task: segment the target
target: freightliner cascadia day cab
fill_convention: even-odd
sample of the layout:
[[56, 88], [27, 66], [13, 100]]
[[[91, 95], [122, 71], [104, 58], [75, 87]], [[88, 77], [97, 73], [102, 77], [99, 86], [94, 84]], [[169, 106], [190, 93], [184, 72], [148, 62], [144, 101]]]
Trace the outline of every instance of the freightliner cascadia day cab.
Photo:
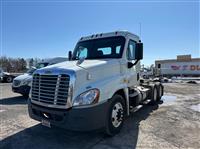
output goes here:
[[33, 75], [32, 87], [29, 95], [28, 108], [30, 117], [34, 119], [42, 122], [42, 124], [49, 127], [54, 126], [77, 131], [86, 131], [100, 129], [104, 130], [107, 134], [112, 136], [119, 132], [123, 125], [125, 117], [130, 114], [132, 107], [135, 107], [143, 103], [146, 99], [150, 100], [150, 103], [155, 104], [160, 100], [163, 94], [163, 86], [160, 82], [141, 81], [139, 77], [140, 67], [140, 61], [143, 57], [143, 45], [138, 36], [126, 31], [119, 31], [115, 32], [98, 34], [80, 38], [73, 52], [69, 52], [69, 57], [70, 61], [60, 63], [36, 70]]

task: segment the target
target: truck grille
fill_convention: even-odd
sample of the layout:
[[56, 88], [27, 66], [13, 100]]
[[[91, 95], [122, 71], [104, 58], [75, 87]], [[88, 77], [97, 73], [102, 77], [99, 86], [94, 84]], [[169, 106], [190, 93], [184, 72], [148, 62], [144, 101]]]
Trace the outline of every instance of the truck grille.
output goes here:
[[32, 100], [34, 100], [42, 103], [56, 105], [66, 105], [67, 103], [68, 96], [69, 84], [70, 79], [69, 75], [64, 74], [58, 75], [47, 75], [35, 74], [33, 75], [32, 90]]

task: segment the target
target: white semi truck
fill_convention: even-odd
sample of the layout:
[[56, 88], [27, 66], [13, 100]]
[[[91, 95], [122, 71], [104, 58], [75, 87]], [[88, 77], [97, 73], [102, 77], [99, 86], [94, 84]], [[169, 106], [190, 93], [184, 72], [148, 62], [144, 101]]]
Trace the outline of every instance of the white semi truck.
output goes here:
[[150, 99], [150, 103], [155, 104], [160, 100], [163, 93], [163, 85], [160, 83], [156, 83], [148, 81], [141, 81], [139, 77], [140, 67], [140, 61], [143, 57], [143, 45], [138, 36], [126, 31], [119, 31], [115, 32], [98, 34], [80, 38], [73, 52], [69, 52], [69, 57], [70, 61], [60, 63], [36, 70], [33, 75], [32, 87], [30, 92], [28, 104], [29, 113], [30, 117], [36, 120], [41, 121], [43, 125], [50, 127], [55, 126], [77, 131], [86, 131], [99, 129], [103, 129], [107, 134], [112, 136], [119, 132], [123, 125], [125, 117], [129, 115], [132, 108], [141, 104], [148, 99]]

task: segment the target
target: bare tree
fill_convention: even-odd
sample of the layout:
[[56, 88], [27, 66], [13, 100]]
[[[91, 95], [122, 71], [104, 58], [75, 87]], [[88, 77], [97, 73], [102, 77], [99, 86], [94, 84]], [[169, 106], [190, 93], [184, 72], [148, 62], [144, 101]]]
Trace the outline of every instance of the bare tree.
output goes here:
[[32, 57], [29, 61], [29, 67], [30, 69], [33, 65], [34, 67], [34, 59]]
[[9, 58], [5, 56], [1, 56], [3, 57], [0, 57], [0, 66], [4, 71], [11, 72], [25, 72], [26, 70], [26, 61], [22, 58]]

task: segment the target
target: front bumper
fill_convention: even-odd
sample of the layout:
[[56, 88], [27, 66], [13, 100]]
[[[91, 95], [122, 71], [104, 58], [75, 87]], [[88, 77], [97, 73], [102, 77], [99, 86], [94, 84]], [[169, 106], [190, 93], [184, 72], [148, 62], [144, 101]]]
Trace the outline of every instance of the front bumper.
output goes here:
[[12, 91], [16, 93], [19, 93], [23, 95], [27, 95], [28, 96], [29, 95], [30, 87], [31, 86], [25, 85], [17, 87], [12, 86]]
[[[87, 131], [100, 129], [105, 127], [106, 117], [107, 119], [107, 113], [109, 102], [107, 102], [100, 104], [92, 106], [79, 108], [73, 107], [67, 110], [61, 109], [57, 109], [44, 107], [33, 104], [29, 98], [28, 102], [28, 106], [29, 116], [33, 119], [40, 121], [44, 120], [48, 120], [49, 121], [51, 125], [53, 125], [70, 130], [79, 131]], [[44, 117], [44, 113], [50, 117], [48, 118]]]

